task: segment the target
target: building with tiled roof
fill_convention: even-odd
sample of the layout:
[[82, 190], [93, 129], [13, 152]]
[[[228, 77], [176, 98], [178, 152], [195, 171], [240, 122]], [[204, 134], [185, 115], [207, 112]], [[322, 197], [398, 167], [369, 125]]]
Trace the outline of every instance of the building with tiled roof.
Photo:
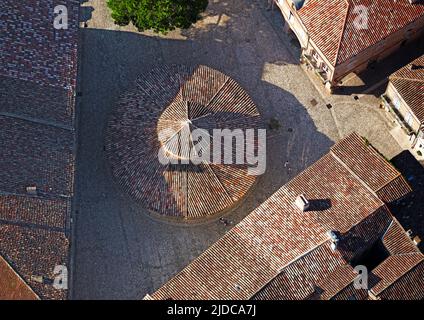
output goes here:
[[422, 35], [424, 24], [424, 6], [420, 1], [400, 0], [336, 0], [332, 1], [320, 0], [295, 1], [291, 0], [275, 0], [281, 11], [289, 28], [293, 31], [299, 40], [303, 53], [303, 60], [314, 68], [328, 88], [335, 86], [344, 77], [352, 72], [358, 73], [366, 69], [368, 65], [387, 56], [406, 43]]
[[[74, 117], [74, 106], [73, 102], [76, 84], [77, 60], [77, 43], [79, 0], [68, 0], [59, 2], [55, 0], [16, 1], [10, 0], [3, 0], [0, 4], [0, 28], [1, 32], [0, 45], [0, 94], [8, 96], [0, 100], [0, 113], [12, 113], [24, 117], [31, 117], [36, 119], [69, 127], [73, 127]], [[57, 5], [65, 5], [68, 13], [68, 29], [57, 29], [52, 26], [57, 15], [54, 10]]]
[[[221, 72], [203, 65], [192, 67], [177, 65], [157, 67], [137, 78], [133, 89], [123, 96], [111, 116], [108, 123], [106, 149], [113, 175], [119, 186], [137, 202], [157, 216], [183, 221], [205, 219], [227, 211], [239, 203], [251, 188], [256, 179], [255, 175], [249, 173], [249, 165], [238, 161], [227, 163], [225, 145], [227, 138], [215, 139], [215, 130], [240, 129], [244, 140], [246, 129], [255, 129], [261, 124], [261, 117], [253, 101], [237, 82]], [[203, 138], [203, 145], [192, 139], [193, 131], [199, 129], [208, 135]], [[193, 154], [203, 151], [211, 156], [198, 162], [193, 160]], [[158, 156], [161, 152], [169, 161], [161, 162]], [[248, 154], [250, 148], [246, 147], [241, 154]], [[230, 156], [237, 157], [235, 147]], [[254, 149], [258, 144], [254, 142], [249, 145]], [[220, 146], [220, 153], [214, 151]]]
[[[282, 187], [213, 245], [155, 292], [147, 299], [253, 299], [268, 300], [285, 299], [292, 300], [315, 299], [424, 299], [423, 261], [424, 257], [388, 208], [387, 203], [402, 199], [411, 189], [399, 172], [363, 139], [354, 133], [350, 135], [334, 146], [330, 152], [290, 182]], [[356, 266], [365, 266], [368, 271], [369, 284], [366, 289], [356, 289], [355, 282], [358, 276]]]
[[382, 97], [382, 104], [385, 108], [393, 117], [402, 128], [411, 143], [411, 147], [414, 148], [418, 155], [424, 156], [424, 54], [404, 67], [403, 67], [390, 76], [388, 86], [385, 93]]
[[[79, 0], [56, 1], [52, 0], [35, 1], [29, 0], [19, 1], [3, 0], [0, 4], [0, 151], [0, 299], [66, 299], [68, 295], [67, 287], [54, 286], [55, 281], [60, 274], [55, 269], [58, 265], [61, 271], [69, 267], [70, 223], [71, 219], [75, 160], [75, 100], [76, 86]], [[59, 5], [65, 5], [68, 13], [68, 27], [64, 29], [54, 29], [55, 9]]]

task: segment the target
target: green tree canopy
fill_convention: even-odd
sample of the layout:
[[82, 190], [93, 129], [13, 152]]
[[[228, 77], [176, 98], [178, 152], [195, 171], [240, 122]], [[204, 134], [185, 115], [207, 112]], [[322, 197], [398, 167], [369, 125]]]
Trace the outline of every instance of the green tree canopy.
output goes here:
[[156, 32], [165, 33], [176, 28], [188, 28], [200, 18], [200, 13], [204, 11], [208, 4], [208, 0], [108, 0], [107, 5], [112, 11], [112, 17], [117, 25], [127, 25], [131, 22], [141, 31], [152, 29]]

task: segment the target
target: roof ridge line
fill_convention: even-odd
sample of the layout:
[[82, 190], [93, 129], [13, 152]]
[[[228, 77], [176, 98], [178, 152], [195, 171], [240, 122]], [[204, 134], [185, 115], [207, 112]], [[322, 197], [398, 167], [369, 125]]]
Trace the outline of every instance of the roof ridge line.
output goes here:
[[[393, 178], [384, 185], [375, 191], [378, 192], [380, 191], [394, 181], [400, 178], [403, 179], [403, 180], [409, 188], [411, 193], [413, 191], [411, 187], [407, 181], [406, 180], [404, 176], [399, 172], [399, 173], [400, 174]], [[402, 198], [404, 198], [406, 195], [402, 197], [397, 200], [400, 200]]]
[[230, 193], [220, 179], [214, 170], [214, 166], [213, 166], [209, 163], [206, 162], [205, 164], [209, 167], [212, 172], [214, 176], [217, 180], [221, 186], [225, 191], [228, 197], [232, 200], [234, 200], [234, 199]]
[[380, 201], [382, 205], [385, 205], [384, 201], [380, 199], [375, 191], [364, 181], [357, 175], [353, 172], [353, 170], [336, 155], [333, 151], [334, 150], [330, 150], [330, 154], [347, 170], [348, 170], [351, 175], [356, 179], [369, 191]]
[[34, 198], [42, 200], [71, 200], [73, 197], [73, 195], [57, 194], [48, 193], [42, 194], [33, 195], [25, 193], [21, 193], [4, 191], [0, 190], [0, 196], [15, 196], [28, 198], [32, 199]]
[[392, 220], [388, 226], [387, 227], [383, 234], [382, 234], [381, 238], [384, 242], [385, 235], [386, 236], [390, 229], [393, 225], [396, 222], [393, 219]]
[[420, 261], [424, 260], [424, 256], [421, 252], [417, 251], [415, 252], [408, 252], [400, 253], [392, 255], [393, 256], [400, 256], [415, 255], [419, 255], [423, 258], [418, 262], [422, 262]]
[[51, 88], [60, 89], [67, 91], [75, 92], [77, 90], [76, 89], [73, 84], [72, 86], [68, 81], [66, 85], [55, 85], [51, 83], [49, 83], [39, 82], [33, 79], [23, 79], [17, 76], [13, 76], [9, 74], [4, 73], [0, 73], [0, 77], [11, 79], [18, 81], [28, 82], [32, 84], [38, 85], [38, 86]]
[[[373, 153], [376, 156], [382, 160], [387, 164], [388, 164], [388, 168], [395, 173], [397, 175], [393, 178], [387, 183], [378, 188], [375, 192], [379, 191], [390, 183], [394, 181], [396, 179], [403, 176], [399, 170], [385, 158], [386, 157], [382, 154], [370, 143], [368, 146], [364, 144], [366, 149]], [[364, 137], [363, 137], [358, 134], [358, 135], [362, 142], [363, 143], [365, 142]]]
[[[406, 231], [404, 227], [394, 215], [392, 213], [392, 221], [391, 225], [392, 225], [396, 222], [397, 225], [402, 229], [403, 233], [406, 233]], [[417, 250], [416, 252], [409, 252], [412, 253], [420, 253], [424, 257], [423, 253], [419, 250], [417, 246], [410, 237], [407, 237], [409, 242], [414, 245]], [[389, 226], [385, 234], [387, 233], [390, 227], [391, 226]], [[383, 237], [382, 239], [384, 240]]]
[[329, 241], [329, 239], [326, 239], [321, 242], [307, 251], [293, 259], [289, 262], [284, 265], [278, 269], [275, 275], [268, 281], [258, 289], [255, 293], [251, 295], [249, 299], [250, 299], [260, 291], [274, 279], [280, 274], [284, 271], [285, 267], [286, 268], [293, 263], [301, 259]]
[[407, 77], [395, 76], [391, 76], [390, 75], [389, 80], [393, 79], [404, 80], [419, 82], [424, 82], [424, 79], [415, 79]]
[[346, 25], [348, 16], [350, 11], [350, 2], [347, 0], [345, 0], [346, 4], [347, 4], [347, 8], [343, 23], [343, 28], [337, 45], [337, 49], [334, 64], [334, 66], [336, 66], [339, 58], [339, 55], [341, 47], [342, 40], [346, 29]]
[[0, 225], [16, 226], [17, 227], [24, 228], [32, 230], [43, 230], [51, 232], [67, 233], [65, 232], [68, 231], [66, 227], [57, 227], [30, 222], [26, 222], [21, 220], [17, 220], [13, 221], [5, 219], [0, 218]]
[[230, 82], [231, 78], [228, 76], [227, 75], [225, 80], [214, 94], [206, 104], [205, 107], [206, 109], [209, 106], [223, 89], [228, 82]]
[[341, 265], [339, 266], [334, 269], [333, 272], [328, 275], [325, 279], [328, 279], [331, 274], [336, 270], [339, 268], [343, 267], [346, 268], [346, 266], [350, 266], [351, 267], [353, 271], [357, 273], [357, 274], [354, 278], [354, 279], [349, 282], [341, 288], [336, 292], [328, 297], [328, 299], [325, 299], [329, 301], [330, 300], [334, 297], [339, 293], [345, 289], [352, 284], [353, 281], [358, 277], [358, 273], [356, 272], [354, 268], [353, 268], [348, 264], [350, 263], [345, 263], [347, 264]]
[[[389, 181], [374, 191], [370, 186], [357, 175], [353, 172], [353, 170], [338, 157], [333, 151], [334, 150], [330, 150], [331, 155], [335, 157], [335, 159], [339, 161], [348, 171], [364, 185], [365, 185], [367, 189], [373, 193], [384, 205], [386, 205], [383, 200], [377, 195], [377, 192], [381, 190], [394, 181], [400, 177], [404, 180], [411, 190], [412, 191], [411, 187], [409, 185], [406, 180], [400, 172], [395, 168], [391, 165], [389, 166], [398, 174]], [[375, 148], [371, 146], [372, 147], [368, 146], [367, 149], [369, 150], [375, 155], [381, 158], [381, 156]], [[362, 137], [359, 138], [363, 139]], [[383, 160], [385, 160], [384, 157]]]
[[16, 119], [28, 122], [55, 128], [65, 130], [71, 132], [75, 132], [75, 128], [71, 126], [66, 125], [51, 121], [40, 119], [35, 118], [30, 116], [20, 115], [13, 113], [0, 111], [0, 116]]

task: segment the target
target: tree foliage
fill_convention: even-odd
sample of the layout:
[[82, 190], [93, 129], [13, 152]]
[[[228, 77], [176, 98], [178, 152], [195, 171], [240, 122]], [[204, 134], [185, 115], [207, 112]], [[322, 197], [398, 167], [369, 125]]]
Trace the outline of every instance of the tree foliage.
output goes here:
[[208, 0], [108, 0], [107, 5], [112, 11], [112, 17], [117, 25], [127, 25], [131, 22], [141, 31], [152, 29], [156, 32], [165, 33], [176, 28], [188, 28], [200, 18], [200, 13], [204, 11], [208, 4]]

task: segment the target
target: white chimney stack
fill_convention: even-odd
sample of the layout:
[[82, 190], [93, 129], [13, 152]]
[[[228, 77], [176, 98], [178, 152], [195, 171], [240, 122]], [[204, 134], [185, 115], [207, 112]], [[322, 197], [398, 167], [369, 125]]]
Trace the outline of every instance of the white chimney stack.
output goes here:
[[37, 187], [35, 186], [30, 186], [26, 187], [26, 190], [27, 194], [32, 195], [37, 195]]
[[309, 208], [310, 204], [306, 197], [302, 194], [297, 197], [295, 203], [298, 208], [303, 212], [307, 211]]

